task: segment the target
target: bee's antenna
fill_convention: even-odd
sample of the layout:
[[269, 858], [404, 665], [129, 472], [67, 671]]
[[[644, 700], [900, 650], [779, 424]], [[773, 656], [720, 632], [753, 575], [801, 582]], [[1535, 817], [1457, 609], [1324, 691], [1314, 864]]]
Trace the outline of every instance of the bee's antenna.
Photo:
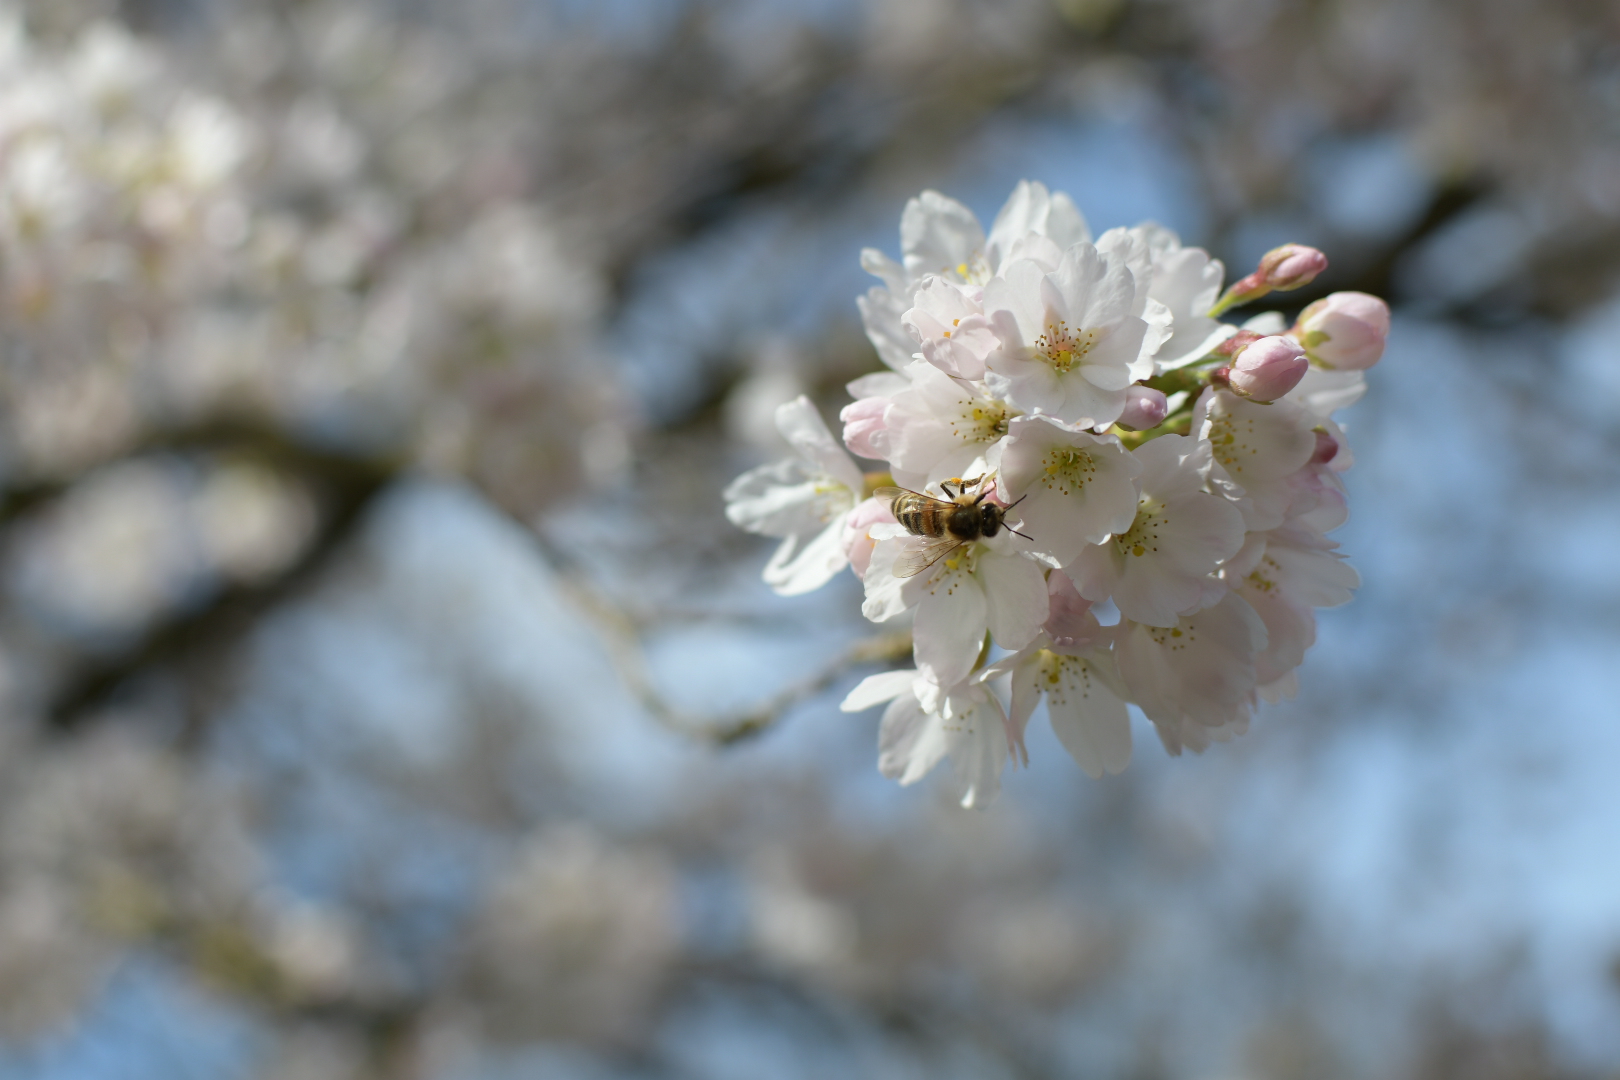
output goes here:
[[1013, 503], [1003, 508], [1003, 512], [1010, 510], [1026, 499], [1028, 497], [1028, 493], [1026, 491], [1026, 495], [1021, 497]]
[[1013, 533], [1033, 542], [1034, 538], [1010, 526], [1004, 526], [1008, 531]]

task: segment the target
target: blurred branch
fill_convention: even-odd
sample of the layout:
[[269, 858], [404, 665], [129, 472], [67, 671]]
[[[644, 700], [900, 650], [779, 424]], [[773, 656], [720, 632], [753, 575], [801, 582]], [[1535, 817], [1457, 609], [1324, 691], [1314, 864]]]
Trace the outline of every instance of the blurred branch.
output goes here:
[[[226, 655], [248, 634], [264, 614], [314, 581], [342, 548], [376, 498], [400, 472], [404, 463], [393, 456], [346, 452], [304, 444], [267, 425], [236, 419], [159, 433], [121, 451], [117, 460], [160, 453], [216, 453], [251, 458], [290, 474], [314, 490], [320, 510], [312, 537], [289, 563], [267, 579], [225, 586], [201, 608], [176, 612], [152, 625], [132, 646], [109, 658], [84, 660], [50, 698], [46, 713], [50, 726], [62, 732], [77, 728], [124, 685], [144, 672], [167, 667], [187, 667], [194, 693], [187, 715], [187, 735], [194, 738], [205, 721], [197, 700], [202, 688], [217, 681]], [[0, 501], [0, 525], [6, 524], [66, 493], [79, 478], [39, 482], [7, 491]]]
[[561, 553], [537, 537], [544, 554], [553, 565], [573, 571], [560, 577], [562, 587], [608, 636], [609, 654], [629, 690], [657, 722], [680, 735], [725, 746], [751, 738], [769, 729], [796, 706], [825, 691], [852, 668], [872, 663], [891, 663], [909, 656], [913, 645], [910, 630], [875, 635], [858, 640], [805, 679], [789, 685], [759, 705], [734, 716], [705, 716], [686, 713], [672, 705], [656, 686], [648, 670], [645, 650], [640, 635], [642, 620], [584, 582], [584, 575]]

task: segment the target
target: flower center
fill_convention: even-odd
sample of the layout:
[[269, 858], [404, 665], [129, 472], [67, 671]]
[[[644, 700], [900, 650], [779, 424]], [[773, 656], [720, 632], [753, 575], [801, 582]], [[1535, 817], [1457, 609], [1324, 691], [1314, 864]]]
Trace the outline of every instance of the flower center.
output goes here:
[[958, 264], [953, 271], [956, 277], [962, 282], [981, 286], [985, 284], [994, 276], [982, 253], [976, 252], [968, 261]]
[[1157, 645], [1167, 648], [1171, 651], [1180, 651], [1196, 640], [1195, 627], [1191, 622], [1182, 619], [1182, 625], [1170, 628], [1150, 627], [1146, 628], [1150, 637]]
[[936, 594], [942, 587], [947, 596], [954, 595], [956, 589], [975, 573], [980, 544], [968, 543], [957, 547], [926, 571], [923, 576], [931, 578], [929, 585], [929, 594]]
[[1002, 402], [988, 398], [971, 398], [959, 401], [951, 426], [952, 435], [964, 443], [983, 443], [994, 442], [1007, 434], [1010, 418], [1016, 414]]
[[1046, 695], [1049, 705], [1062, 706], [1068, 704], [1070, 695], [1077, 695], [1081, 699], [1089, 698], [1092, 688], [1092, 667], [1085, 659], [1056, 654], [1044, 649], [1038, 652], [1038, 684]]
[[821, 524], [830, 523], [833, 519], [846, 513], [855, 505], [856, 500], [852, 491], [845, 485], [826, 476], [813, 482], [812, 493]]
[[1052, 447], [1044, 459], [1043, 473], [1039, 478], [1046, 488], [1065, 496], [1078, 493], [1095, 474], [1097, 470], [1096, 462], [1088, 452], [1074, 447]]
[[1245, 580], [1253, 589], [1264, 594], [1271, 594], [1278, 588], [1276, 579], [1281, 569], [1280, 565], [1268, 555], [1262, 558], [1261, 563]]
[[1145, 495], [1140, 501], [1137, 515], [1130, 529], [1113, 537], [1116, 548], [1120, 553], [1140, 557], [1151, 551], [1158, 552], [1159, 528], [1170, 521], [1165, 514], [1165, 505]]
[[1254, 421], [1250, 419], [1240, 420], [1228, 413], [1215, 411], [1211, 409], [1208, 437], [1212, 445], [1214, 459], [1235, 477], [1242, 474], [1245, 462], [1259, 454], [1259, 448], [1255, 440]]
[[1081, 363], [1097, 342], [1098, 331], [1085, 329], [1071, 330], [1065, 321], [1060, 320], [1048, 325], [1046, 332], [1037, 339], [1033, 350], [1059, 373], [1065, 373]]

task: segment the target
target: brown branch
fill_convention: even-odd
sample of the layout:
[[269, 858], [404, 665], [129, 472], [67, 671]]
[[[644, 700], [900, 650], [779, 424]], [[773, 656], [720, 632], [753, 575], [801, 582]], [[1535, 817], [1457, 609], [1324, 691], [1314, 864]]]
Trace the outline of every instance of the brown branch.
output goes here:
[[[296, 477], [312, 487], [321, 510], [313, 536], [291, 562], [266, 580], [228, 585], [201, 609], [178, 612], [152, 625], [135, 643], [111, 657], [82, 660], [47, 702], [46, 717], [51, 728], [65, 733], [78, 727], [133, 679], [149, 671], [181, 667], [192, 677], [186, 680], [199, 687], [217, 678], [223, 660], [267, 612], [311, 584], [344, 546], [376, 498], [401, 471], [403, 461], [389, 456], [353, 453], [301, 443], [268, 426], [238, 421], [228, 421], [156, 434], [119, 454], [118, 460], [158, 453], [213, 453], [252, 458]], [[6, 492], [0, 499], [0, 524], [8, 523], [69, 491], [74, 480], [45, 480]], [[194, 738], [206, 721], [195, 692], [188, 703], [187, 734]]]

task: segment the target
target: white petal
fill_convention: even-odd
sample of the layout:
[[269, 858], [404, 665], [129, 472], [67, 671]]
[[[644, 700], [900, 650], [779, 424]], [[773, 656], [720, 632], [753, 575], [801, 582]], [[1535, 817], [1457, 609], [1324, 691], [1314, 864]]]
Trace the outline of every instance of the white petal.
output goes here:
[[906, 785], [919, 781], [947, 755], [950, 745], [939, 715], [924, 711], [913, 694], [905, 694], [896, 698], [884, 712], [879, 731], [879, 769], [883, 775]]
[[982, 227], [968, 207], [935, 191], [929, 190], [908, 202], [902, 214], [901, 225], [901, 241], [906, 271], [914, 278], [930, 273], [946, 275], [955, 273], [961, 265], [971, 267], [976, 260], [981, 260], [986, 241]]
[[1009, 650], [1019, 650], [1034, 638], [1046, 620], [1049, 604], [1044, 573], [1040, 565], [1019, 556], [1001, 556], [985, 550], [978, 558], [978, 577], [982, 583], [986, 604], [986, 625], [996, 643]]
[[867, 335], [885, 365], [896, 370], [903, 369], [912, 359], [917, 346], [902, 324], [901, 317], [907, 305], [883, 287], [873, 287], [865, 295], [858, 297], [856, 302]]
[[973, 557], [960, 552], [941, 563], [959, 562], [957, 569], [946, 566], [939, 572], [926, 571], [912, 581], [918, 583], [904, 592], [918, 597], [914, 631], [914, 650], [918, 668], [928, 673], [942, 686], [952, 686], [967, 677], [981, 650], [987, 627], [987, 604], [983, 588], [975, 576], [967, 570], [966, 560]]
[[760, 467], [738, 477], [725, 491], [727, 517], [733, 524], [747, 531], [770, 536], [807, 536], [822, 529], [827, 523], [844, 512], [846, 491], [840, 484], [836, 488], [806, 477], [802, 462], [787, 461]]
[[840, 705], [840, 709], [845, 712], [859, 712], [881, 703], [911, 692], [911, 685], [918, 672], [908, 669], [901, 669], [870, 675], [852, 689]]
[[987, 807], [999, 795], [1001, 774], [1005, 767], [1008, 751], [1004, 717], [999, 704], [986, 693], [985, 700], [958, 714], [950, 723], [950, 753], [957, 784], [962, 793], [961, 805], [965, 807], [979, 809]]
[[864, 482], [863, 475], [841, 443], [833, 437], [813, 403], [804, 394], [778, 407], [775, 414], [777, 428], [795, 450], [830, 478], [848, 488], [852, 494], [861, 492]]
[[763, 572], [764, 581], [779, 595], [792, 596], [810, 592], [823, 586], [849, 564], [843, 545], [844, 522], [847, 515], [843, 515], [827, 525], [796, 553], [789, 548], [795, 541], [791, 538], [778, 548]]
[[871, 397], [891, 397], [910, 388], [912, 383], [906, 376], [897, 372], [884, 371], [871, 373], [856, 379], [846, 385], [846, 389], [853, 399], [859, 400]]
[[1008, 499], [1022, 499], [1015, 513], [1021, 516], [1020, 530], [1034, 536], [1037, 549], [1051, 554], [1062, 565], [1072, 562], [1086, 545], [1099, 543], [1112, 533], [1126, 530], [1135, 516], [1138, 496], [1135, 479], [1142, 471], [1141, 462], [1115, 439], [1072, 430], [1046, 417], [1023, 417], [1012, 420], [1001, 461], [1000, 483]]
[[1127, 706], [1086, 658], [1056, 656], [1047, 667], [1046, 696], [1049, 719], [1056, 735], [1083, 771], [1093, 778], [1121, 772], [1129, 763], [1132, 746]]

